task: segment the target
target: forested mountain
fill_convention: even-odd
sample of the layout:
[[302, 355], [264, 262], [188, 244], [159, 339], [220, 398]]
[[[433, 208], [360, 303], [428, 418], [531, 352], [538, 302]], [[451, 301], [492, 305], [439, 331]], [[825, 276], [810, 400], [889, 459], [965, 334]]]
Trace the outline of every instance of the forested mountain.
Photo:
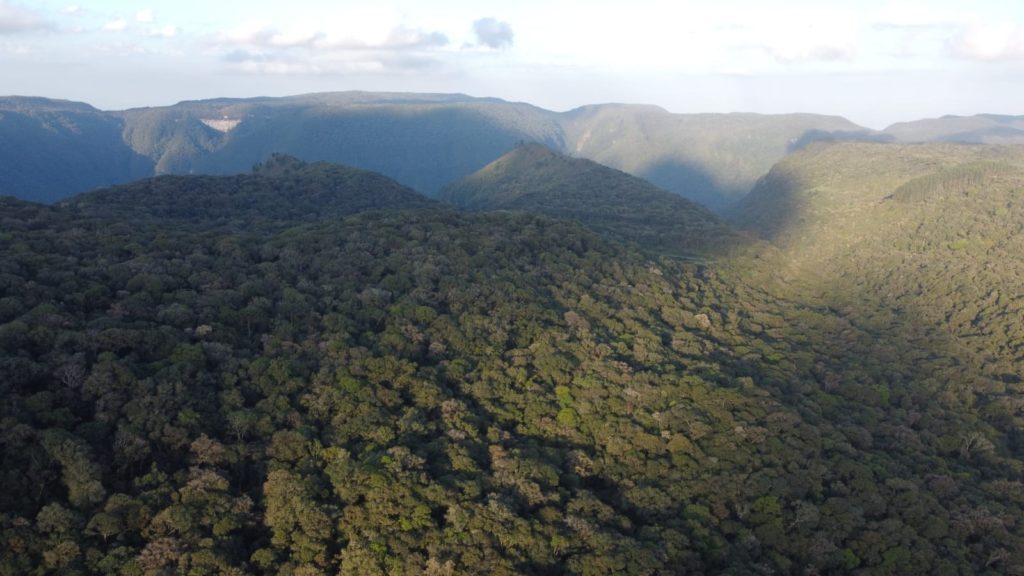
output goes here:
[[[391, 181], [349, 169], [276, 158], [244, 177], [160, 178], [47, 206], [0, 199], [0, 321], [1, 573], [198, 574], [1024, 574], [1024, 443], [1021, 438], [1019, 296], [1006, 282], [1020, 270], [1020, 184], [1016, 149], [815, 144], [776, 167], [759, 185], [740, 219], [778, 244], [702, 263], [659, 256], [600, 236], [573, 222], [520, 212], [459, 212], [411, 195]], [[526, 146], [505, 162], [532, 161], [585, 172], [605, 169]], [[758, 206], [771, 211], [772, 198], [803, 209], [783, 225], [753, 216]], [[948, 290], [940, 264], [965, 275]], [[995, 292], [977, 295], [970, 273]]]
[[191, 173], [231, 174], [242, 171], [274, 152], [285, 153], [309, 161], [331, 161], [380, 172], [422, 192], [433, 193], [446, 183], [471, 172], [504, 153], [519, 141], [535, 141], [561, 147], [561, 133], [554, 114], [529, 105], [455, 95], [392, 94], [351, 92], [307, 95], [285, 98], [225, 99], [183, 103], [169, 107], [130, 110], [120, 113], [126, 123], [125, 140], [137, 151], [155, 160], [157, 173]]
[[288, 156], [276, 154], [253, 168], [252, 173], [232, 176], [163, 176], [79, 195], [61, 204], [75, 213], [122, 221], [147, 222], [205, 227], [215, 225], [241, 227], [264, 226], [292, 226], [299, 223], [341, 217], [373, 209], [429, 208], [437, 203], [378, 173], [320, 162], [309, 164]]
[[153, 174], [153, 160], [134, 151], [122, 138], [123, 120], [114, 115], [100, 111], [85, 104], [36, 98], [0, 97], [0, 195], [8, 195], [44, 202], [52, 202], [92, 188], [130, 181]]
[[944, 116], [940, 118], [919, 120], [894, 124], [885, 129], [884, 133], [893, 137], [900, 142], [932, 142], [945, 141], [967, 143], [1008, 144], [1024, 144], [1024, 117], [992, 114], [981, 114], [972, 116]]
[[[842, 133], [858, 134], [863, 130], [842, 118], [815, 115], [671, 114], [657, 107], [628, 105], [591, 106], [560, 114], [526, 104], [457, 95], [345, 92], [277, 98], [225, 99], [185, 102], [172, 106], [101, 113], [86, 105], [35, 99], [0, 99], [0, 167], [23, 165], [0, 173], [0, 191], [25, 199], [51, 201], [82, 191], [153, 174], [235, 174], [279, 151], [307, 161], [328, 161], [378, 171], [428, 195], [495, 160], [521, 142], [536, 142], [567, 154], [591, 159], [650, 180], [665, 189], [717, 209], [734, 203], [776, 161], [803, 138]], [[83, 113], [105, 128], [56, 137], [51, 126], [83, 124]], [[32, 132], [23, 127], [25, 114], [50, 118], [35, 122]], [[39, 158], [67, 168], [56, 172], [39, 165]], [[40, 149], [31, 142], [44, 136], [53, 140]]]
[[650, 250], [677, 255], [704, 254], [723, 251], [743, 243], [743, 239], [703, 206], [656, 187], [644, 180], [588, 160], [569, 158], [538, 144], [520, 146], [471, 175], [442, 189], [437, 198], [470, 210], [522, 210], [579, 222], [605, 236], [639, 245]]

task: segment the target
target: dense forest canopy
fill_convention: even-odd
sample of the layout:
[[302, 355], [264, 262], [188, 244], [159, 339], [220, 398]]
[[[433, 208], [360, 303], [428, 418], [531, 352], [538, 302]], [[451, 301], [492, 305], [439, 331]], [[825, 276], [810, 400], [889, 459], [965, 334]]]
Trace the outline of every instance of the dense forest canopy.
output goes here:
[[[1022, 435], [1020, 301], [1021, 174], [1015, 150], [819, 143], [793, 156], [764, 179], [737, 220], [777, 242], [709, 261], [682, 260], [652, 244], [622, 243], [615, 229], [533, 213], [531, 204], [509, 211], [458, 212], [374, 174], [277, 157], [245, 176], [160, 178], [81, 196], [54, 207], [0, 199], [0, 447], [0, 574], [895, 574], [1024, 574], [1024, 439]], [[766, 220], [775, 201], [797, 216], [783, 228]]]

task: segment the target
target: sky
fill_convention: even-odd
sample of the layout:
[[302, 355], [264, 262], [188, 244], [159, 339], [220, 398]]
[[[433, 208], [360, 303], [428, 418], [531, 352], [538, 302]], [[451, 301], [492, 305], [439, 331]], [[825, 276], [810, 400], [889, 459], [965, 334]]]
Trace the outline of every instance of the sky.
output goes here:
[[629, 0], [525, 0], [494, 2], [486, 0], [262, 1], [208, 0], [0, 0], [0, 93], [79, 100], [107, 110], [166, 105], [203, 98], [269, 96], [348, 90], [461, 93], [526, 102], [558, 112], [587, 104], [614, 102], [654, 104], [673, 112], [808, 112], [840, 115], [875, 129], [896, 122], [952, 114], [1024, 114], [1024, 2], [1017, 0], [774, 0]]

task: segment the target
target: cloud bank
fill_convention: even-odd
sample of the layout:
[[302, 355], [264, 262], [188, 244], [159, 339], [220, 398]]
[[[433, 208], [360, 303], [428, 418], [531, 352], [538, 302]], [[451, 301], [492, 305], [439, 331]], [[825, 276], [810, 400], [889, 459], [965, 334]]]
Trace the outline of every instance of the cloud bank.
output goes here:
[[48, 29], [52, 27], [52, 24], [46, 20], [43, 16], [29, 9], [4, 0], [0, 0], [0, 34], [11, 34]]
[[338, 74], [412, 71], [440, 64], [436, 52], [449, 44], [449, 38], [441, 32], [399, 25], [375, 31], [335, 30], [312, 27], [295, 27], [283, 29], [264, 25], [247, 25], [223, 34], [219, 42], [227, 51], [222, 60], [239, 70], [251, 73], [274, 74]]
[[1024, 25], [1011, 23], [976, 25], [967, 26], [957, 37], [950, 42], [951, 53], [958, 58], [986, 61], [1024, 60]]

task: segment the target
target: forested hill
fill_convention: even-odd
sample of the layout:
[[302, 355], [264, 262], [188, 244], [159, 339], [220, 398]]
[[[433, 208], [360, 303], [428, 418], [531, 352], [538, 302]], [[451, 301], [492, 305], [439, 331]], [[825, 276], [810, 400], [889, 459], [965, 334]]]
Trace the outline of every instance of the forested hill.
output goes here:
[[898, 325], [913, 317], [913, 326], [953, 337], [956, 348], [969, 353], [978, 370], [970, 379], [988, 382], [980, 387], [1001, 391], [991, 406], [1019, 402], [1014, 398], [1024, 393], [1020, 361], [1024, 353], [1024, 331], [1020, 322], [1024, 301], [1020, 288], [1024, 272], [1024, 148], [944, 145], [897, 146], [844, 144], [817, 147], [780, 162], [741, 205], [736, 222], [764, 235], [782, 249], [780, 270], [809, 289], [807, 294], [879, 326]]
[[588, 158], [647, 179], [668, 190], [717, 208], [732, 204], [796, 142], [837, 132], [853, 134], [864, 130], [841, 118], [820, 115], [674, 114], [653, 106], [627, 105], [590, 106], [561, 114], [526, 104], [461, 95], [342, 92], [275, 98], [223, 99], [184, 102], [171, 106], [101, 113], [87, 105], [42, 99], [0, 98], [0, 193], [33, 200], [52, 201], [73, 194], [150, 175], [231, 174], [242, 172], [278, 151], [308, 161], [328, 161], [380, 172], [431, 196], [443, 186], [475, 171], [511, 150], [517, 142], [537, 142], [563, 153]]
[[[338, 215], [281, 226], [243, 226], [222, 217], [192, 221], [188, 179], [160, 179], [135, 189], [140, 201], [157, 185], [157, 211], [122, 213], [101, 206], [134, 197], [126, 187], [51, 207], [0, 198], [0, 538], [0, 574], [635, 574], [1018, 574], [1024, 572], [1024, 540], [1018, 361], [995, 373], [956, 346], [956, 338], [918, 322], [913, 310], [888, 325], [808, 295], [812, 286], [796, 283], [773, 251], [703, 264], [646, 255], [566, 221], [519, 212], [470, 213], [397, 203], [386, 209], [336, 210]], [[218, 179], [226, 206], [280, 206], [264, 196], [344, 189], [350, 170], [283, 160], [257, 171], [267, 188]], [[950, 185], [925, 180], [874, 202], [932, 202], [933, 191], [957, 199], [974, 195], [976, 178], [955, 176]], [[1014, 171], [1001, 167], [986, 174], [1003, 184], [1007, 222], [1019, 222]], [[384, 197], [394, 184], [366, 175], [364, 193]], [[1020, 337], [1012, 333], [992, 358], [1012, 358]], [[1020, 253], [999, 253], [1014, 271]], [[1007, 289], [990, 303], [1017, 302]], [[833, 149], [812, 147], [806, 159]]]
[[[1010, 146], [844, 144], [817, 146], [788, 158], [773, 169], [741, 205], [735, 222], [773, 241], [780, 249], [778, 270], [806, 288], [803, 298], [819, 301], [877, 328], [917, 331], [903, 336], [912, 342], [940, 334], [950, 338], [957, 361], [973, 366], [959, 385], [971, 395], [981, 390], [995, 391], [994, 395], [981, 394], [987, 407], [1003, 412], [1023, 393], [1020, 360], [1024, 352], [1024, 331], [1020, 322], [1024, 301], [1020, 288], [1024, 272], [1024, 148]], [[1019, 422], [1019, 412], [1013, 408], [1011, 422]]]
[[77, 213], [111, 219], [136, 222], [197, 224], [201, 226], [228, 225], [246, 227], [275, 221], [279, 226], [336, 218], [369, 210], [430, 208], [439, 204], [380, 174], [353, 168], [324, 163], [309, 164], [285, 155], [272, 155], [268, 160], [255, 166], [251, 173], [232, 176], [162, 176], [80, 195], [61, 204]]
[[[977, 429], [956, 439], [942, 432], [924, 443], [958, 448], [962, 460], [1000, 460], [1015, 499], [1020, 499], [1024, 452], [1024, 324], [1020, 323], [1024, 308], [1024, 149], [1013, 146], [842, 144], [814, 146], [779, 163], [742, 204], [736, 221], [772, 240], [781, 250], [765, 262], [777, 271], [778, 286], [808, 305], [826, 309], [875, 338], [874, 344], [834, 332], [831, 339], [880, 373], [876, 378], [865, 378], [860, 370], [849, 369], [833, 377], [839, 389], [856, 388], [855, 382], [873, 383], [886, 401], [905, 410], [902, 426], [916, 430], [937, 410], [960, 411]], [[980, 482], [995, 482], [991, 469], [976, 476]], [[897, 400], [898, 390], [915, 391]], [[1015, 573], [1007, 567], [999, 572]]]
[[703, 206], [658, 188], [646, 181], [588, 160], [569, 158], [538, 144], [520, 146], [473, 174], [442, 189], [437, 198], [470, 210], [523, 210], [579, 222], [605, 236], [639, 245], [650, 250], [678, 255], [706, 254], [726, 251], [746, 242]]

